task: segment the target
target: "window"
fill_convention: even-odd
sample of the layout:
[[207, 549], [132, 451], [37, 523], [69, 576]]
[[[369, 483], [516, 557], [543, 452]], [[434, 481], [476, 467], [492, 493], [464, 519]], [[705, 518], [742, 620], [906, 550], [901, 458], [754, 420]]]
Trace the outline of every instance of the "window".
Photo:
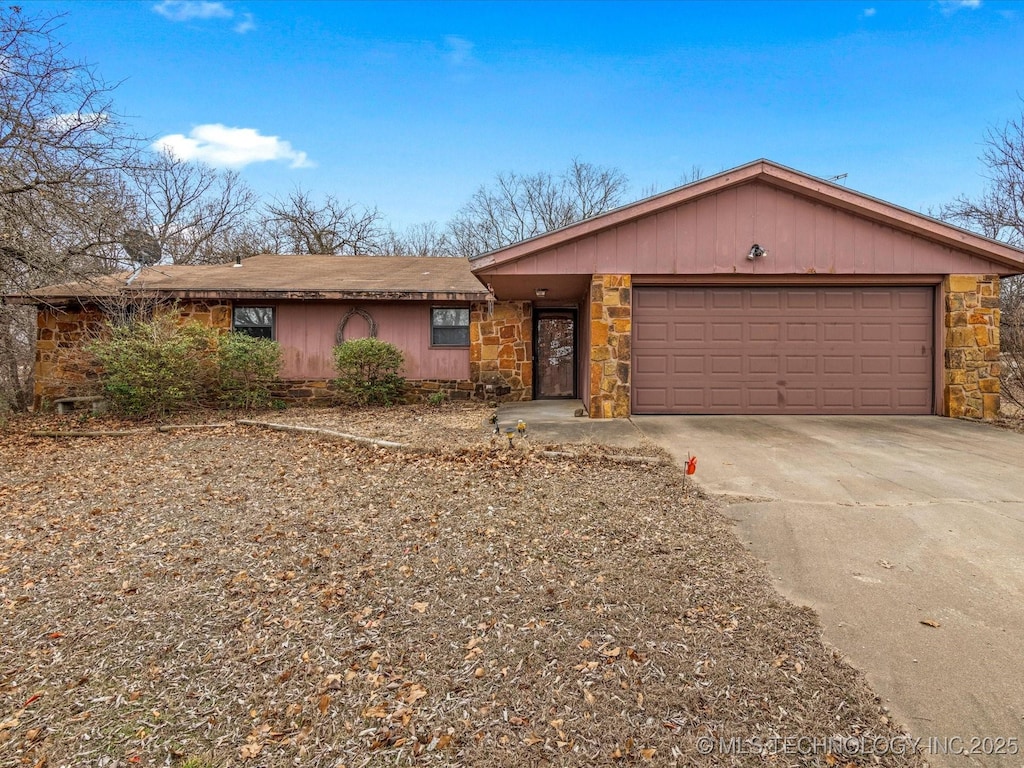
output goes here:
[[431, 346], [469, 346], [469, 320], [470, 312], [468, 308], [448, 307], [450, 308], [431, 308]]
[[232, 329], [237, 332], [246, 334], [255, 337], [273, 339], [273, 327], [274, 311], [272, 307], [235, 307], [233, 311], [233, 322]]

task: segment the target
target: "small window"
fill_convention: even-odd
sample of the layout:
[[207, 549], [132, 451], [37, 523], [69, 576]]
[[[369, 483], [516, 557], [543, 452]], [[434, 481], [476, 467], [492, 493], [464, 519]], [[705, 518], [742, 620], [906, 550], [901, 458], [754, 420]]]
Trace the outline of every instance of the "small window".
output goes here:
[[272, 307], [235, 307], [233, 311], [233, 331], [246, 334], [255, 337], [273, 339], [273, 320], [274, 312]]
[[431, 308], [431, 346], [469, 346], [469, 320], [470, 312], [468, 308]]

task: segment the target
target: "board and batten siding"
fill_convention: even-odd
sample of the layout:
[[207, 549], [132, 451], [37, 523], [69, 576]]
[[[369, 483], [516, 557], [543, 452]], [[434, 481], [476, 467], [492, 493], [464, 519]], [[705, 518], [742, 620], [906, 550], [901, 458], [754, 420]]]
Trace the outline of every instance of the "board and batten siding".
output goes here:
[[[430, 307], [435, 306], [448, 306], [452, 304], [423, 302], [381, 303], [362, 303], [296, 302], [276, 304], [275, 337], [282, 347], [283, 367], [280, 376], [284, 379], [329, 379], [335, 376], [332, 353], [341, 319], [352, 309], [357, 307], [370, 314], [377, 324], [377, 338], [394, 344], [405, 353], [404, 377], [408, 379], [469, 380], [469, 347], [449, 348], [431, 348], [430, 343]], [[353, 315], [346, 326], [345, 339], [367, 337], [367, 324], [359, 315]]]
[[[991, 264], [977, 257], [766, 183], [750, 183], [711, 194], [488, 269], [487, 274], [535, 274], [732, 275], [838, 274], [842, 275], [979, 274], [991, 272]], [[767, 256], [751, 262], [744, 257], [755, 242], [769, 250]]]

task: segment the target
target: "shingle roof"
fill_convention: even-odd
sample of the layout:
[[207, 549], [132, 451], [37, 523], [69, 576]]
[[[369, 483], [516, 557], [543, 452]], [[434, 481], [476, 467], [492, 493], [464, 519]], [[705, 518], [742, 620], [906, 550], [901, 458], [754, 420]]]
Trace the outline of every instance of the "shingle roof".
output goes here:
[[241, 264], [195, 265], [159, 265], [145, 268], [129, 285], [130, 272], [105, 276], [89, 281], [44, 287], [18, 297], [25, 299], [49, 300], [137, 294], [184, 298], [306, 298], [341, 299], [347, 298], [408, 299], [444, 299], [461, 300], [481, 298], [487, 295], [486, 289], [471, 272], [468, 260], [460, 258], [382, 257], [262, 254], [242, 260]]

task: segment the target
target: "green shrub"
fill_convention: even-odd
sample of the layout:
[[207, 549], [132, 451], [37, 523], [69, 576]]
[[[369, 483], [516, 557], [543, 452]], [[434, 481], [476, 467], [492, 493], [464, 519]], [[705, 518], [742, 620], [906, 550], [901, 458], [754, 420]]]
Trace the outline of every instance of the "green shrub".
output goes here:
[[403, 354], [395, 345], [373, 338], [366, 338], [346, 341], [334, 347], [333, 354], [338, 377], [334, 382], [341, 394], [351, 402], [358, 405], [379, 404], [390, 405], [401, 399], [405, 388], [405, 379], [399, 374], [405, 362]]
[[269, 339], [254, 337], [239, 333], [229, 333], [218, 338], [216, 348], [218, 375], [218, 399], [227, 406], [237, 408], [261, 408], [272, 404], [270, 384], [278, 375], [281, 365], [281, 351], [278, 343]]
[[150, 319], [108, 326], [106, 337], [88, 346], [100, 364], [103, 389], [114, 412], [131, 417], [157, 417], [200, 404], [215, 404], [246, 408], [263, 407], [272, 403], [268, 385], [277, 375], [281, 361], [280, 347], [276, 342], [235, 333], [225, 334], [196, 322], [181, 324], [178, 314], [168, 313]]
[[431, 394], [427, 399], [429, 404], [435, 406], [439, 406], [445, 403], [447, 399], [447, 392], [441, 390]]
[[125, 415], [139, 417], [164, 415], [199, 402], [214, 372], [211, 365], [211, 352], [216, 342], [216, 331], [194, 322], [181, 326], [173, 314], [165, 314], [148, 321], [108, 326], [108, 336], [88, 346], [102, 366], [101, 382], [114, 411]]

